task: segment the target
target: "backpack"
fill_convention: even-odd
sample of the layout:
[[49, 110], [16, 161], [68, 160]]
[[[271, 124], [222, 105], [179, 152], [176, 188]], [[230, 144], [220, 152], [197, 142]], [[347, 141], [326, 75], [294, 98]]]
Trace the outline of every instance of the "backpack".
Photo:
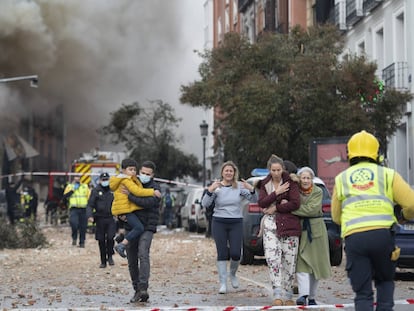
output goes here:
[[172, 208], [173, 202], [173, 201], [170, 194], [166, 194], [164, 198], [165, 207], [168, 208]]

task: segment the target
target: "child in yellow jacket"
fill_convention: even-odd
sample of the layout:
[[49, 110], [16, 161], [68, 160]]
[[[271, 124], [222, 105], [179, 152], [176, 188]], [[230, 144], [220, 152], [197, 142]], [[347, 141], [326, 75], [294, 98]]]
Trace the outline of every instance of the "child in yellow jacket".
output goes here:
[[137, 162], [132, 159], [124, 159], [121, 164], [122, 173], [116, 176], [110, 177], [110, 188], [114, 193], [114, 199], [112, 205], [112, 214], [116, 216], [124, 215], [127, 221], [132, 228], [132, 229], [125, 237], [122, 242], [116, 245], [115, 249], [121, 257], [126, 257], [125, 250], [130, 240], [136, 239], [143, 233], [144, 227], [140, 220], [134, 213], [134, 211], [143, 209], [127, 199], [128, 195], [122, 192], [123, 186], [132, 194], [139, 197], [144, 197], [155, 196], [160, 197], [161, 195], [160, 191], [152, 188], [144, 188], [136, 175], [137, 173]]

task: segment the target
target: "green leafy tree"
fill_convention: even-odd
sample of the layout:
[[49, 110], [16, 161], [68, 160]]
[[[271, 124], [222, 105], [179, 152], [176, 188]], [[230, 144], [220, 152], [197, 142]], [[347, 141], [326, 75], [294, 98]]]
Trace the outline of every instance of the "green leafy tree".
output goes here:
[[299, 165], [307, 165], [309, 161], [309, 143], [312, 138], [321, 137], [349, 136], [363, 128], [374, 133], [380, 138], [382, 145], [386, 146], [387, 138], [395, 132], [406, 102], [411, 99], [411, 95], [390, 89], [383, 90], [377, 95], [378, 87], [375, 76], [376, 64], [369, 62], [363, 57], [343, 54], [343, 37], [334, 27], [328, 26], [308, 28], [307, 32], [298, 27], [294, 28], [289, 35], [265, 33], [256, 43], [252, 44], [244, 37], [236, 33], [227, 33], [220, 47], [199, 53], [203, 60], [199, 68], [201, 79], [181, 87], [181, 102], [192, 106], [209, 107], [219, 106], [223, 116], [215, 126], [221, 128], [225, 158], [233, 160], [239, 165], [243, 177], [247, 176], [252, 168], [264, 166], [269, 156], [273, 153], [293, 161]]
[[179, 140], [176, 136], [175, 131], [181, 119], [175, 116], [175, 112], [171, 105], [160, 100], [149, 101], [149, 107], [144, 109], [138, 102], [134, 102], [128, 105], [124, 104], [118, 110], [111, 113], [110, 121], [108, 125], [104, 126], [100, 131], [104, 134], [110, 135], [112, 143], [123, 143], [130, 152], [130, 156], [135, 159], [140, 163], [146, 160], [151, 160], [156, 163], [157, 167], [156, 175], [169, 180], [191, 176], [197, 179], [202, 168], [198, 161], [196, 156], [191, 154], [186, 154], [177, 148]]

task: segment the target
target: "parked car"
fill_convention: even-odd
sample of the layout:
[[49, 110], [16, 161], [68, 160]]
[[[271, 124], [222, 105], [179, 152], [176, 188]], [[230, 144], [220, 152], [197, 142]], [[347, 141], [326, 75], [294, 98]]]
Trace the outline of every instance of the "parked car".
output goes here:
[[[253, 264], [254, 260], [254, 256], [264, 256], [263, 242], [262, 238], [257, 236], [260, 228], [260, 222], [263, 214], [261, 209], [257, 203], [249, 203], [247, 200], [243, 209], [244, 222], [243, 220], [243, 249], [241, 261], [241, 264]], [[327, 228], [328, 234], [331, 266], [338, 266], [341, 264], [343, 256], [343, 242], [341, 236], [340, 226], [333, 222], [331, 216], [331, 196], [323, 181], [316, 176], [313, 183], [322, 189], [323, 193], [322, 207], [324, 220]], [[265, 176], [256, 176], [250, 177], [247, 181], [253, 185], [259, 180], [265, 178]]]
[[[401, 268], [414, 268], [414, 220], [410, 220], [403, 224], [399, 224], [395, 226], [396, 230], [395, 237], [395, 244], [401, 249], [400, 256], [397, 262], [397, 266]], [[395, 209], [396, 216], [401, 208], [397, 205]]]
[[192, 188], [188, 193], [185, 203], [181, 209], [181, 219], [182, 227], [186, 230], [192, 232], [196, 232], [200, 233], [206, 230], [207, 226], [207, 220], [205, 214], [205, 210], [201, 206], [201, 200], [204, 189], [202, 188]]

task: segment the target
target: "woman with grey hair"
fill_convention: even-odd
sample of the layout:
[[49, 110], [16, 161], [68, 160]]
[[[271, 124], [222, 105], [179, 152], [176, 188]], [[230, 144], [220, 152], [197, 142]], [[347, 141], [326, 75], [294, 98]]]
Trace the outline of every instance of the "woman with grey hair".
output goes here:
[[296, 274], [298, 285], [299, 297], [296, 301], [296, 305], [317, 305], [315, 298], [319, 280], [331, 277], [331, 268], [329, 256], [329, 246], [327, 230], [323, 219], [322, 202], [323, 193], [321, 189], [312, 182], [315, 176], [313, 170], [309, 167], [303, 167], [298, 170], [300, 199], [300, 208], [292, 213], [301, 217], [302, 231], [297, 259]]

